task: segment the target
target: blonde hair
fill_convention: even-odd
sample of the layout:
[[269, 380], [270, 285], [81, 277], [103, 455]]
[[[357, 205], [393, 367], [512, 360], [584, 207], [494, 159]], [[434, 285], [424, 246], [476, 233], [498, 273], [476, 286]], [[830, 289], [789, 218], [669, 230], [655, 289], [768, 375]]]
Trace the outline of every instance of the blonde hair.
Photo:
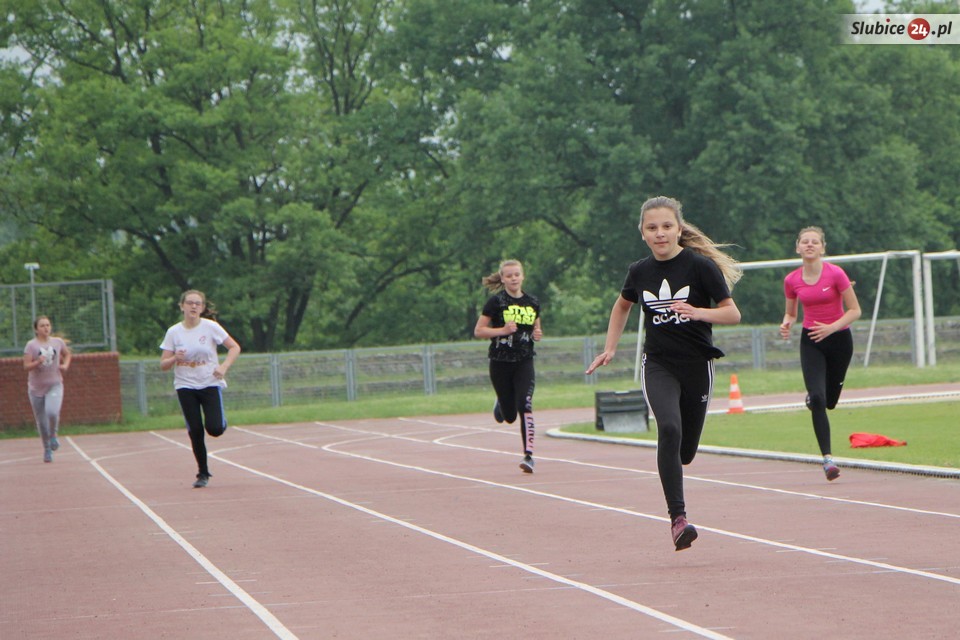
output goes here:
[[657, 208], [665, 208], [673, 211], [681, 230], [679, 238], [679, 246], [688, 248], [706, 257], [715, 263], [720, 270], [728, 287], [732, 290], [733, 286], [741, 279], [743, 272], [737, 260], [719, 249], [732, 245], [716, 243], [694, 225], [683, 220], [682, 205], [678, 200], [665, 196], [656, 196], [642, 203], [639, 227], [642, 231], [643, 217], [646, 211]]
[[508, 259], [501, 262], [497, 271], [488, 275], [483, 277], [481, 281], [484, 287], [485, 287], [492, 292], [496, 292], [504, 288], [502, 281], [502, 273], [504, 268], [510, 266], [518, 266], [523, 272], [523, 265], [519, 260], [513, 259]]
[[810, 232], [816, 232], [820, 237], [821, 243], [825, 250], [826, 244], [825, 234], [822, 228], [817, 226], [809, 226], [802, 229], [798, 232], [796, 240], [796, 244], [799, 245], [800, 240], [803, 234]]

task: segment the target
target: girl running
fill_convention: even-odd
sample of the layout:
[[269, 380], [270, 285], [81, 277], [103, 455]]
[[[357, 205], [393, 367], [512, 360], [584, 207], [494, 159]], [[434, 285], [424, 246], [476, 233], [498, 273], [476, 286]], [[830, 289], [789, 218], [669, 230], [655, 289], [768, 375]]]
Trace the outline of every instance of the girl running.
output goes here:
[[25, 345], [23, 358], [24, 368], [28, 373], [28, 394], [37, 427], [44, 448], [43, 461], [49, 464], [53, 459], [52, 453], [59, 448], [58, 433], [63, 396], [63, 374], [69, 369], [72, 357], [71, 352], [64, 339], [52, 335], [52, 324], [47, 316], [38, 316], [34, 322], [35, 337]]
[[522, 264], [516, 260], [504, 260], [496, 272], [482, 279], [483, 285], [494, 294], [486, 301], [474, 330], [475, 337], [491, 340], [488, 352], [490, 378], [497, 397], [493, 412], [495, 421], [513, 424], [519, 415], [524, 457], [519, 467], [526, 473], [533, 473], [534, 467], [533, 455], [535, 426], [532, 410], [532, 401], [535, 385], [534, 356], [534, 341], [541, 340], [540, 304], [537, 298], [522, 291], [524, 276]]
[[[198, 470], [193, 487], [198, 488], [206, 487], [211, 476], [208, 467], [204, 433], [217, 438], [228, 428], [222, 400], [222, 389], [226, 387], [225, 375], [242, 350], [239, 345], [217, 322], [209, 318], [215, 313], [212, 309], [208, 310], [205, 295], [198, 290], [188, 290], [181, 295], [180, 304], [183, 320], [168, 329], [161, 345], [161, 369], [165, 371], [175, 366], [174, 384], [186, 424]], [[217, 346], [222, 344], [229, 351], [221, 364], [217, 354]]]
[[840, 472], [832, 457], [829, 419], [826, 411], [836, 408], [853, 351], [852, 333], [848, 327], [862, 315], [858, 300], [848, 276], [840, 267], [823, 261], [826, 246], [824, 231], [818, 227], [806, 227], [799, 232], [796, 243], [796, 250], [804, 264], [784, 278], [784, 288], [786, 303], [780, 334], [785, 339], [789, 339], [791, 329], [797, 318], [799, 302], [803, 304], [804, 312], [800, 345], [800, 362], [807, 394], [806, 403], [811, 412], [814, 430], [823, 459], [823, 469], [828, 482], [839, 477]]
[[729, 292], [742, 274], [735, 260], [719, 250], [718, 246], [693, 225], [684, 221], [681, 202], [665, 196], [657, 196], [642, 203], [639, 230], [653, 254], [630, 265], [625, 281], [611, 312], [604, 349], [586, 370], [587, 375], [612, 361], [633, 305], [641, 303], [644, 314], [644, 338], [641, 375], [644, 393], [658, 430], [657, 465], [671, 523], [671, 536], [677, 551], [689, 548], [698, 535], [696, 528], [686, 520], [682, 465], [690, 464], [696, 455], [713, 388], [715, 359], [725, 354], [713, 345], [712, 324], [739, 324], [741, 314]]

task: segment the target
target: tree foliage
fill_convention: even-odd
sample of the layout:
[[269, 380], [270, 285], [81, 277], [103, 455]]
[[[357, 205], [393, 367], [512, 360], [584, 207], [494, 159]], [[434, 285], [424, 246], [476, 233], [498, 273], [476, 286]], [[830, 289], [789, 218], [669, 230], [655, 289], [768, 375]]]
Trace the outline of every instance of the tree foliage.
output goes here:
[[[178, 318], [174, 303], [183, 288], [201, 288], [219, 305], [222, 320], [248, 351], [341, 347], [468, 339], [484, 296], [478, 280], [509, 256], [525, 261], [528, 288], [544, 301], [546, 329], [553, 335], [601, 331], [626, 267], [645, 253], [636, 228], [639, 203], [662, 192], [682, 199], [689, 219], [746, 261], [792, 257], [795, 232], [804, 225], [822, 225], [833, 253], [956, 247], [960, 236], [958, 60], [949, 47], [864, 47], [840, 45], [829, 25], [854, 9], [847, 0], [769, 2], [564, 0], [0, 0], [4, 15], [0, 38], [18, 53], [0, 62], [0, 273], [6, 281], [22, 280], [22, 261], [40, 259], [45, 280], [108, 277], [115, 281], [122, 349], [152, 351], [160, 331]], [[771, 322], [783, 305], [777, 277], [750, 275], [737, 295], [747, 322]], [[936, 283], [941, 312], [956, 312], [956, 279], [940, 274]]]

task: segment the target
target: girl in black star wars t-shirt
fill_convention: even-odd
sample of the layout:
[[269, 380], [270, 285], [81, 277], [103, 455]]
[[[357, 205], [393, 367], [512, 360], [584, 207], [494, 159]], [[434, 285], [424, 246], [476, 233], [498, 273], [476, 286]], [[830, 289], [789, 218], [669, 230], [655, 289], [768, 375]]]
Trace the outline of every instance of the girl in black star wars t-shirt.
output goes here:
[[490, 376], [497, 398], [493, 411], [496, 422], [513, 423], [519, 417], [524, 456], [519, 467], [526, 473], [533, 473], [534, 464], [533, 453], [535, 426], [532, 410], [532, 401], [535, 385], [534, 356], [534, 342], [541, 340], [540, 304], [537, 298], [521, 291], [524, 275], [522, 264], [515, 259], [502, 262], [497, 272], [483, 278], [483, 285], [496, 294], [487, 299], [475, 327], [474, 336], [491, 340], [488, 351]]
[[677, 551], [689, 548], [698, 535], [695, 527], [687, 522], [683, 490], [683, 466], [692, 462], [697, 450], [713, 388], [715, 359], [724, 354], [712, 344], [712, 324], [739, 324], [740, 312], [730, 295], [730, 289], [742, 274], [736, 262], [694, 226], [684, 221], [681, 204], [673, 198], [659, 196], [646, 201], [641, 208], [640, 230], [653, 255], [630, 265], [624, 284], [611, 312], [604, 349], [586, 371], [587, 375], [612, 361], [633, 304], [641, 303], [644, 314], [644, 338], [642, 365], [643, 390], [658, 429], [657, 465], [671, 521], [671, 535]]

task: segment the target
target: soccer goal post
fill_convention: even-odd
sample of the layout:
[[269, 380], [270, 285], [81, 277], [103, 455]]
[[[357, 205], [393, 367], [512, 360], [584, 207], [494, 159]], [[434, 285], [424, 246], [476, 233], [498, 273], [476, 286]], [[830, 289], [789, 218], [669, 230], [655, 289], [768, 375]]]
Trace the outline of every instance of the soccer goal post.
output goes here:
[[[915, 365], [919, 368], [926, 367], [925, 332], [932, 333], [932, 324], [928, 327], [924, 322], [923, 280], [922, 253], [918, 250], [903, 250], [871, 253], [851, 254], [825, 257], [824, 261], [838, 264], [859, 262], [880, 261], [881, 265], [874, 305], [870, 321], [868, 338], [864, 358], [864, 367], [869, 366], [869, 360], [878, 319], [887, 264], [890, 259], [910, 259], [912, 268], [911, 282], [913, 305], [913, 349]], [[739, 264], [744, 271], [763, 269], [782, 269], [793, 268], [803, 265], [802, 258], [745, 262]], [[639, 380], [643, 334], [643, 313], [641, 309], [639, 325], [634, 380]], [[930, 318], [928, 322], [932, 323], [932, 299], [928, 304]], [[950, 257], [960, 257], [959, 252], [948, 252]], [[926, 254], [932, 256], [939, 254]]]
[[955, 260], [960, 270], [960, 251], [952, 250], [941, 252], [923, 254], [923, 287], [926, 328], [926, 340], [927, 362], [932, 366], [936, 365], [936, 339], [934, 327], [935, 319], [933, 305], [932, 262], [942, 260]]
[[[890, 259], [910, 259], [912, 264], [912, 291], [914, 318], [913, 351], [915, 355], [915, 363], [918, 368], [926, 367], [926, 361], [924, 348], [925, 342], [924, 306], [922, 296], [922, 272], [921, 259], [922, 253], [918, 250], [904, 250], [873, 253], [851, 254], [825, 257], [824, 261], [834, 263], [849, 263], [875, 261], [881, 261], [881, 268], [869, 327], [868, 340], [864, 357], [864, 367], [868, 366], [882, 297], [887, 264]], [[802, 265], [802, 259], [791, 259], [740, 263], [745, 272], [753, 269], [795, 267]]]

